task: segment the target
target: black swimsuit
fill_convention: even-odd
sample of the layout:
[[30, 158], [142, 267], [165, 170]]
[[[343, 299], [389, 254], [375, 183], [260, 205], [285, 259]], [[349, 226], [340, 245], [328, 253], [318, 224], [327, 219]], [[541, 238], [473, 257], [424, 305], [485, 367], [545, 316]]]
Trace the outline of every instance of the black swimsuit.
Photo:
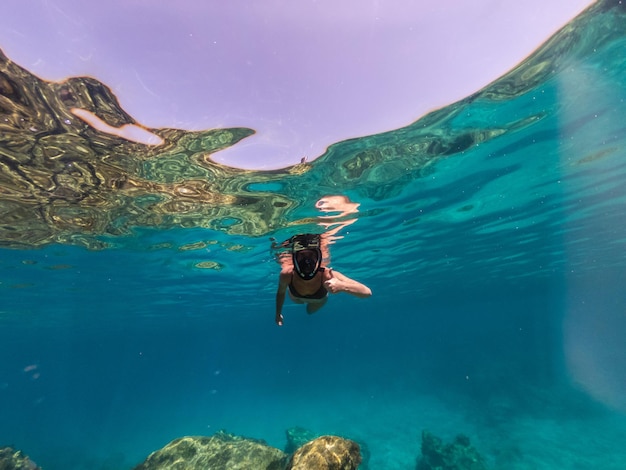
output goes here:
[[[319, 289], [315, 293], [308, 295], [303, 295], [298, 292], [295, 288], [291, 282], [288, 287], [290, 292], [293, 297], [302, 299], [319, 300], [323, 299], [327, 297], [328, 293], [324, 285], [324, 280], [322, 275], [321, 279], [321, 283]], [[320, 272], [324, 272], [324, 268], [320, 268]]]

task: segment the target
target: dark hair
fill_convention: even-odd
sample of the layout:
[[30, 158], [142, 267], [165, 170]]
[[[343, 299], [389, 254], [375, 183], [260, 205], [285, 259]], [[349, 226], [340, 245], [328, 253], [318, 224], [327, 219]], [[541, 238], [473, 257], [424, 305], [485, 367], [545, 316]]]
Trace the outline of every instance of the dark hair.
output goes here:
[[319, 234], [299, 234], [290, 238], [290, 244], [293, 251], [297, 251], [305, 249], [319, 249], [321, 242], [321, 238]]

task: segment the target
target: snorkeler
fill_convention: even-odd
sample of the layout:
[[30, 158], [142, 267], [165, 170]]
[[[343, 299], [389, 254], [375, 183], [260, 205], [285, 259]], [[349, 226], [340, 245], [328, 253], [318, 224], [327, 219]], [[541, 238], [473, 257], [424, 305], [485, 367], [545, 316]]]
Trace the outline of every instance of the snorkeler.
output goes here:
[[360, 298], [371, 297], [371, 291], [367, 286], [345, 276], [339, 272], [327, 267], [325, 261], [328, 256], [324, 235], [312, 234], [301, 234], [293, 237], [282, 245], [291, 247], [291, 257], [286, 252], [280, 259], [282, 268], [279, 278], [279, 283], [276, 295], [276, 306], [275, 321], [277, 325], [282, 326], [283, 320], [282, 309], [287, 291], [292, 300], [296, 303], [307, 305], [306, 309], [307, 313], [312, 314], [319, 310], [326, 303], [328, 295], [345, 292]]

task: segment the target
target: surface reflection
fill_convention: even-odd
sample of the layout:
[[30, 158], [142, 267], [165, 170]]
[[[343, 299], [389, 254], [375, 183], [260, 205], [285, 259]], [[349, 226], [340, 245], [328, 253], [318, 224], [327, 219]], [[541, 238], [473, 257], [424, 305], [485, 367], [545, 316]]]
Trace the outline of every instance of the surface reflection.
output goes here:
[[[229, 219], [229, 232], [253, 234], [266, 233], [274, 220], [293, 204], [280, 194], [255, 194], [244, 189], [249, 172], [218, 165], [210, 160], [211, 153], [229, 146], [252, 134], [252, 129], [238, 128], [191, 132], [175, 129], [143, 129], [120, 107], [116, 98], [105, 85], [91, 78], [71, 78], [61, 83], [45, 82], [15, 64], [0, 52], [0, 185], [0, 246], [29, 247], [52, 243], [73, 243], [95, 248], [107, 246], [96, 236], [129, 234], [137, 226], [221, 228], [220, 220]], [[256, 181], [271, 180], [272, 174], [267, 174]]]

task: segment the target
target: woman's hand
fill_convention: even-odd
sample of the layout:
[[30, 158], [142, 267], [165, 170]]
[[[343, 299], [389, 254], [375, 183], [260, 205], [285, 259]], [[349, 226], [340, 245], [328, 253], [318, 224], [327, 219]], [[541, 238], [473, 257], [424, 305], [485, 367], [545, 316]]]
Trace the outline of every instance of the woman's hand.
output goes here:
[[330, 279], [326, 280], [324, 283], [325, 288], [329, 293], [334, 294], [338, 293], [342, 291], [342, 282], [338, 278], [334, 277], [332, 268], [327, 268], [330, 275]]
[[323, 283], [329, 293], [335, 294], [341, 292], [345, 292], [358, 297], [363, 298], [371, 296], [371, 291], [367, 286], [345, 276], [339, 272], [334, 272], [330, 267], [329, 270], [330, 278]]

